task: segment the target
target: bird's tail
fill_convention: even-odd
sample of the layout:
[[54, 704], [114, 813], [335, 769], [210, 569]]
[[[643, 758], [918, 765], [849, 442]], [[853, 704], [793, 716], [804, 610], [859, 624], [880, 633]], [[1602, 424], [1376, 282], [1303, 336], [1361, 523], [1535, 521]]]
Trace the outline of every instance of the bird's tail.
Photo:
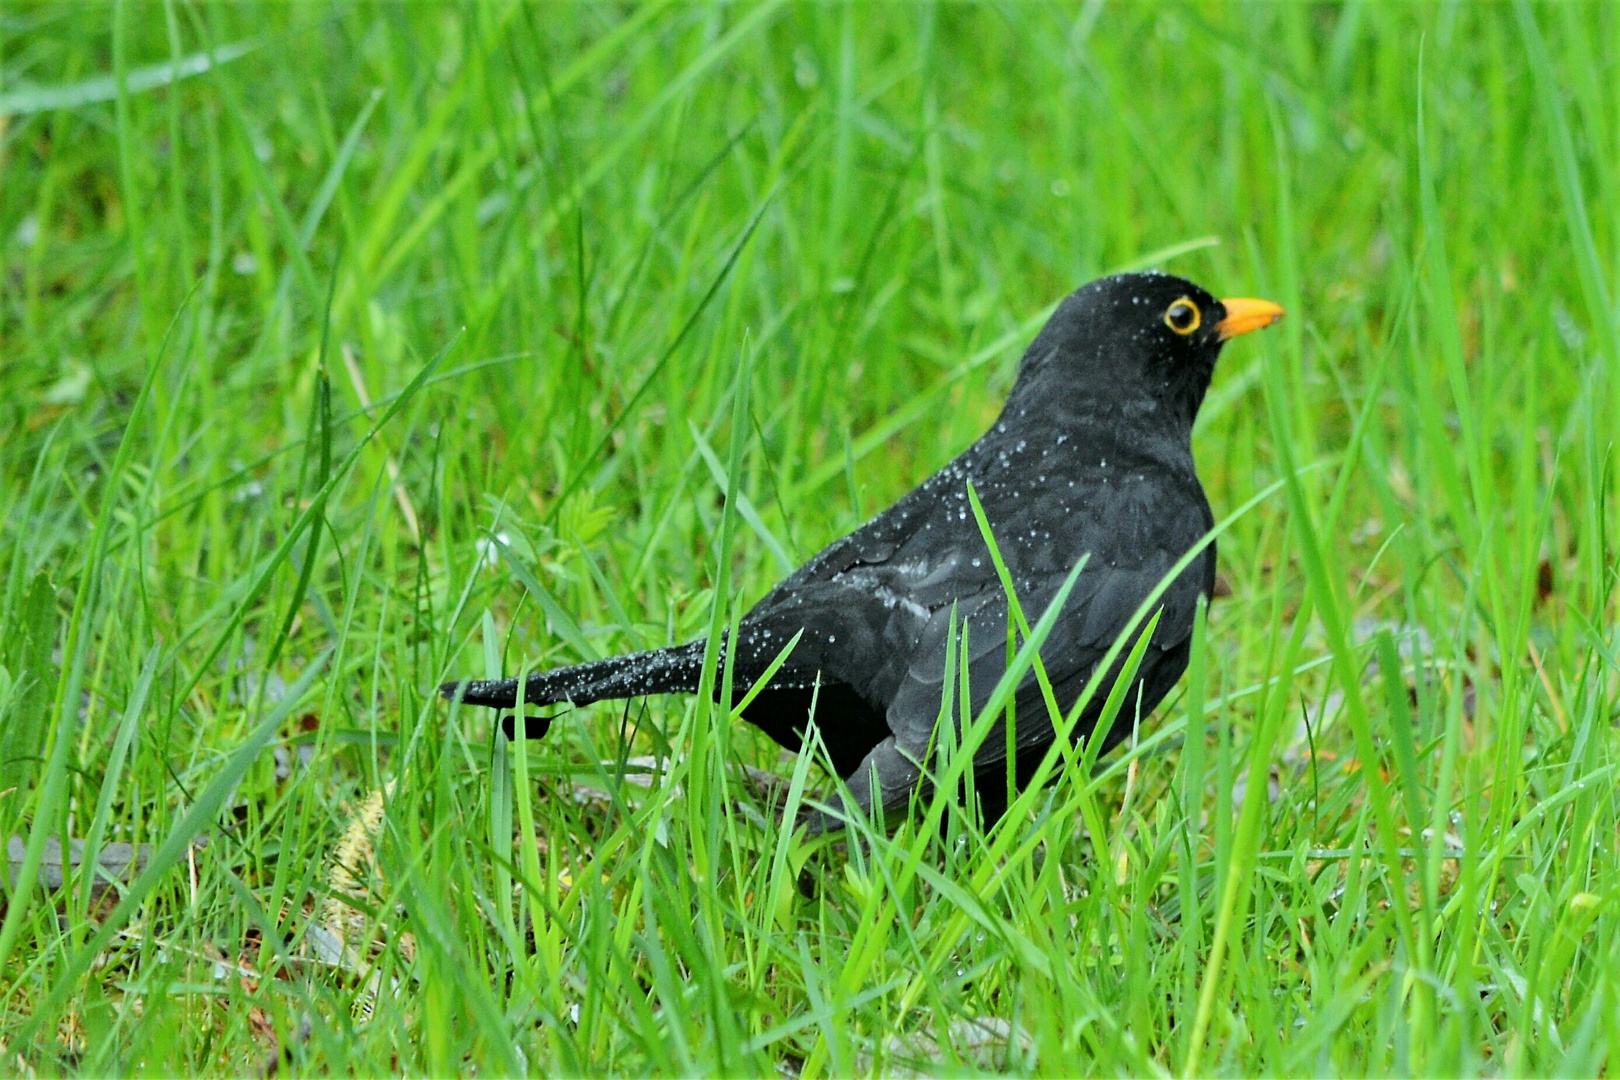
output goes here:
[[[696, 693], [703, 664], [704, 642], [700, 640], [685, 645], [617, 656], [529, 675], [523, 687], [523, 703], [538, 706], [567, 703], [579, 706], [599, 701], [668, 693]], [[518, 706], [519, 678], [495, 680], [469, 680], [444, 683], [439, 689], [444, 698], [470, 704], [508, 710]]]

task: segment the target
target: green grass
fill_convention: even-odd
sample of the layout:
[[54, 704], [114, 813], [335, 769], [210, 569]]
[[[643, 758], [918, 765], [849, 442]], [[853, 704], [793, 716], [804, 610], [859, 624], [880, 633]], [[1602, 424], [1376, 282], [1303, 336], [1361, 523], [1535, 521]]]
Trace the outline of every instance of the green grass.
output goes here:
[[[1594, 4], [790, 5], [239, 5], [174, 2], [0, 6], [0, 834], [27, 844], [20, 878], [0, 874], [0, 1070], [419, 1073], [858, 1073], [1612, 1073], [1620, 1036], [1615, 440], [1620, 416], [1620, 8]], [[699, 700], [660, 699], [569, 714], [544, 742], [506, 744], [480, 710], [448, 711], [431, 692], [444, 677], [531, 669], [690, 638], [724, 625], [786, 570], [905, 491], [983, 430], [1048, 304], [1097, 274], [1148, 262], [1289, 308], [1283, 325], [1227, 349], [1195, 437], [1230, 594], [1214, 601], [1184, 686], [1110, 758], [1053, 755], [1055, 781], [988, 837], [945, 799], [844, 851], [804, 852], [742, 779], [742, 764], [776, 772], [799, 801], [827, 780]], [[151, 845], [145, 871], [114, 890], [43, 885], [47, 837]]]

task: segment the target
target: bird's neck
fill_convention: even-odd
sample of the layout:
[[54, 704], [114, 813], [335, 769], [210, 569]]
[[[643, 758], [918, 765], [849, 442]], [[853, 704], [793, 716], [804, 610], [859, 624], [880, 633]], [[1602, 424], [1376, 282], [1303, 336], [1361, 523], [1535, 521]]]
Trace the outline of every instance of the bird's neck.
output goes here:
[[1119, 387], [1066, 388], [1061, 394], [1028, 392], [1028, 388], [1014, 387], [992, 432], [1024, 438], [1049, 432], [1077, 445], [1112, 445], [1123, 451], [1171, 463], [1191, 462], [1192, 418], [1196, 410], [1176, 401], [1169, 401], [1147, 392], [1123, 393]]

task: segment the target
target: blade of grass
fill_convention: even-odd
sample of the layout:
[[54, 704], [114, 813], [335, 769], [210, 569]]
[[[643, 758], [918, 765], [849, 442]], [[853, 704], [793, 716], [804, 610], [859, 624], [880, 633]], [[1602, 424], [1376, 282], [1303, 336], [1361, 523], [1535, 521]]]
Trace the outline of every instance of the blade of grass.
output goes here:
[[329, 651], [313, 660], [274, 711], [252, 730], [246, 740], [228, 757], [222, 769], [207, 784], [117, 904], [86, 943], [57, 970], [53, 988], [33, 1014], [19, 1041], [30, 1043], [40, 1024], [52, 1022], [70, 995], [80, 990], [79, 981], [98, 955], [126, 925], [160, 881], [185, 857], [194, 840], [218, 817], [228, 799], [284, 721], [292, 714], [325, 666]]
[[88, 78], [61, 85], [21, 85], [0, 94], [0, 114], [18, 116], [82, 107], [116, 100], [120, 94], [120, 80], [125, 95], [140, 94], [199, 75], [248, 55], [262, 46], [256, 38], [224, 44], [208, 51], [189, 54], [179, 60], [126, 69], [122, 72]]

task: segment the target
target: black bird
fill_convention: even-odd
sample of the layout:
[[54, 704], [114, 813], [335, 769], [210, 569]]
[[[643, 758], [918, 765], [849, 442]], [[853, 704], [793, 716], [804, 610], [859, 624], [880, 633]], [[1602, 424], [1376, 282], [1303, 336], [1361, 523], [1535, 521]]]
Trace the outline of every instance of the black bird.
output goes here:
[[[740, 622], [733, 676], [739, 697], [801, 629], [803, 638], [743, 715], [788, 750], [799, 751], [813, 692], [820, 682], [815, 719], [833, 764], [863, 813], [902, 811], [920, 780], [940, 710], [951, 614], [968, 631], [966, 657], [974, 712], [983, 706], [1006, 667], [1008, 602], [967, 497], [971, 480], [1031, 622], [1044, 611], [1080, 558], [1090, 557], [1039, 655], [1060, 705], [1068, 709], [1143, 600], [1214, 524], [1190, 449], [1193, 424], [1224, 341], [1275, 322], [1284, 312], [1268, 300], [1215, 298], [1188, 280], [1151, 271], [1116, 275], [1090, 283], [1065, 298], [1025, 353], [1001, 415], [989, 430], [952, 462], [865, 525], [834, 542], [772, 589]], [[528, 705], [587, 702], [698, 691], [704, 640], [529, 675], [523, 698]], [[1198, 596], [1213, 593], [1216, 559], [1213, 542], [1164, 591], [1161, 616], [1127, 699], [1146, 717], [1186, 668]], [[1016, 692], [1016, 775], [1023, 784], [1056, 736], [1040, 688], [1030, 674]], [[983, 742], [974, 763], [982, 811], [992, 821], [1006, 809], [1007, 741], [1004, 729]], [[446, 698], [507, 710], [517, 705], [518, 679], [445, 683]], [[1073, 730], [1077, 739], [1090, 733], [1117, 671], [1118, 663]], [[814, 828], [837, 828], [840, 807], [836, 798]], [[550, 720], [528, 719], [527, 735], [542, 736]], [[1104, 750], [1128, 733], [1129, 724], [1115, 723]]]

